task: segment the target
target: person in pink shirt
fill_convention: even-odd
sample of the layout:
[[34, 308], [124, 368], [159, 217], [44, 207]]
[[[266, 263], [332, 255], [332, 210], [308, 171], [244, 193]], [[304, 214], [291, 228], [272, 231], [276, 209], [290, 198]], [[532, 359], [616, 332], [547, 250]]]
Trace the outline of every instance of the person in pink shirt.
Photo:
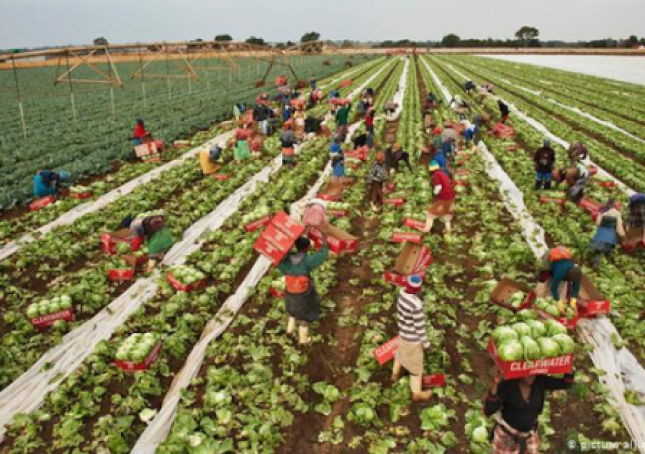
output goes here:
[[435, 196], [435, 200], [428, 211], [426, 217], [426, 223], [421, 232], [428, 233], [431, 231], [435, 219], [440, 218], [445, 222], [445, 234], [449, 235], [451, 231], [451, 226], [455, 205], [455, 193], [452, 181], [444, 171], [442, 171], [439, 165], [436, 161], [431, 161], [429, 168], [431, 175], [431, 185]]

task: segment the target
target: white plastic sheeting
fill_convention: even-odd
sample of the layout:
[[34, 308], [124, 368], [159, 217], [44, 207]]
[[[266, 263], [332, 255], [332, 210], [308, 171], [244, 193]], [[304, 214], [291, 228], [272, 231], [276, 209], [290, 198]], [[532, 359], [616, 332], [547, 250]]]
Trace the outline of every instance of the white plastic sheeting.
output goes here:
[[[234, 133], [230, 131], [220, 135], [189, 151], [178, 158], [154, 169], [140, 176], [105, 194], [92, 202], [84, 203], [73, 208], [55, 220], [39, 228], [33, 233], [26, 234], [17, 240], [12, 241], [0, 248], [0, 260], [4, 260], [18, 251], [22, 246], [35, 240], [41, 236], [49, 233], [54, 229], [58, 227], [71, 224], [81, 217], [88, 214], [102, 209], [116, 200], [130, 193], [140, 186], [157, 178], [163, 173], [185, 163], [199, 154], [203, 149], [207, 149], [222, 141], [228, 141]], [[336, 84], [358, 71], [360, 67], [347, 71], [320, 88], [323, 89]]]
[[[513, 104], [496, 95], [491, 95], [493, 99], [500, 100], [507, 104], [511, 112], [512, 112], [546, 137], [562, 146], [563, 148], [568, 149], [570, 145], [570, 143], [549, 131], [547, 127], [538, 121], [530, 117], [525, 113], [521, 111]], [[595, 166], [598, 170], [597, 174], [602, 177], [613, 181], [619, 189], [629, 196], [633, 195], [636, 192], [621, 181], [588, 158], [587, 157], [585, 164]], [[461, 72], [450, 65], [448, 65], [454, 72], [464, 79], [468, 79], [468, 77]]]
[[[590, 356], [596, 368], [606, 371], [606, 375], [600, 377], [600, 381], [607, 387], [610, 402], [620, 415], [624, 426], [631, 436], [635, 446], [641, 453], [645, 453], [645, 406], [638, 407], [627, 404], [624, 394], [625, 390], [632, 390], [645, 394], [645, 371], [631, 352], [625, 348], [615, 349], [611, 338], [621, 340], [620, 335], [609, 319], [602, 315], [593, 320], [589, 319], [579, 322], [582, 338], [593, 347]], [[479, 148], [487, 164], [486, 173], [500, 183], [500, 194], [507, 208], [520, 223], [523, 235], [527, 240], [536, 257], [540, 258], [548, 249], [544, 236], [544, 231], [526, 209], [521, 192], [489, 151], [484, 143], [480, 141]], [[445, 95], [450, 96], [448, 92], [438, 79], [434, 79]]]
[[[0, 443], [4, 438], [6, 426], [16, 414], [32, 412], [41, 406], [47, 393], [55, 390], [66, 377], [79, 367], [100, 341], [109, 339], [117, 328], [146, 301], [154, 296], [159, 286], [155, 283], [160, 277], [160, 272], [156, 269], [150, 277], [137, 280], [128, 290], [90, 320], [66, 335], [61, 344], [51, 349], [27, 371], [0, 393]], [[262, 181], [266, 182], [282, 166], [282, 158], [278, 155], [271, 164], [255, 175], [226, 199], [212, 212], [189, 228], [185, 233], [183, 239], [170, 250], [164, 259], [164, 265], [174, 265], [183, 263], [188, 255], [200, 247], [201, 243], [198, 239], [204, 232], [217, 229], [236, 211], [244, 198], [254, 192], [258, 183]], [[362, 85], [350, 93], [350, 99], [361, 91], [389, 65], [384, 65]], [[329, 164], [325, 171], [330, 174]], [[255, 263], [259, 270], [261, 264]], [[45, 365], [51, 366], [47, 371]], [[254, 280], [248, 276], [249, 282]]]
[[[172, 384], [164, 399], [161, 409], [140, 437], [132, 450], [132, 454], [147, 454], [155, 452], [156, 448], [167, 436], [171, 429], [175, 419], [177, 406], [181, 397], [181, 391], [189, 386], [191, 382], [198, 374], [203, 362], [208, 345], [224, 333], [238, 312], [247, 300], [249, 291], [257, 286], [262, 277], [271, 267], [270, 261], [260, 256], [234, 294], [230, 296], [216, 315], [207, 325], [200, 339], [189, 355], [184, 366], [174, 379]], [[331, 163], [328, 163], [320, 177], [304, 197], [290, 207], [290, 216], [296, 220], [300, 221], [306, 203], [317, 195], [320, 189], [331, 174]], [[350, 99], [363, 91], [388, 65], [384, 65], [380, 70], [359, 87], [348, 95]], [[351, 142], [351, 138], [361, 123], [357, 123], [349, 127], [346, 142]]]
[[396, 121], [402, 113], [404, 97], [407, 86], [408, 77], [410, 61], [409, 58], [406, 58], [403, 72], [398, 84], [396, 93], [393, 98], [393, 102], [397, 104], [397, 108], [393, 114], [389, 116], [386, 116], [387, 121]]

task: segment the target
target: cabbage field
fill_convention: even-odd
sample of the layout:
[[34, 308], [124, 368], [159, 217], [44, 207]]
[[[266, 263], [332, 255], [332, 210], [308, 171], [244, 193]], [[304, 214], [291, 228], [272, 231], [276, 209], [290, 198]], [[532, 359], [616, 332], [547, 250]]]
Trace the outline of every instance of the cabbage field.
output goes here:
[[[323, 302], [323, 317], [310, 327], [311, 344], [300, 347], [296, 335], [288, 335], [281, 275], [252, 249], [263, 228], [246, 228], [283, 209], [297, 218], [303, 203], [315, 196], [330, 178], [328, 136], [309, 137], [301, 145], [296, 169], [282, 168], [278, 137], [267, 138], [265, 156], [240, 167], [231, 161], [220, 170], [231, 178], [220, 180], [202, 175], [196, 154], [205, 144], [231, 137], [228, 127], [211, 123], [229, 116], [232, 90], [248, 101], [260, 91], [247, 80], [206, 87], [173, 86], [178, 96], [169, 101], [165, 82], [158, 84], [157, 100], [163, 107], [146, 115], [124, 97], [119, 100], [129, 116], [141, 115], [168, 140], [189, 137], [194, 148], [173, 150], [158, 164], [127, 163], [91, 185], [95, 192], [92, 200], [66, 200], [32, 213], [13, 212], [0, 226], [6, 244], [0, 251], [0, 448], [2, 453], [390, 453], [489, 453], [493, 419], [483, 416], [483, 401], [497, 368], [488, 350], [493, 341], [504, 360], [545, 361], [571, 353], [577, 373], [572, 390], [550, 393], [540, 423], [543, 452], [562, 453], [592, 442], [645, 442], [645, 341], [640, 313], [645, 309], [645, 257], [642, 250], [628, 255], [619, 248], [595, 270], [584, 264], [584, 273], [613, 305], [610, 315], [582, 320], [569, 329], [554, 319], [553, 301], [546, 298], [517, 313], [491, 303], [491, 292], [504, 277], [534, 288], [536, 255], [545, 247], [564, 244], [584, 263], [595, 222], [581, 206], [542, 203], [534, 191], [533, 151], [550, 136], [560, 165], [565, 163], [568, 142], [584, 141], [603, 179], [592, 180], [586, 196], [602, 202], [611, 195], [624, 206], [633, 190], [645, 191], [645, 112], [643, 87], [570, 73], [469, 56], [414, 55], [397, 57], [355, 58], [351, 68], [338, 56], [329, 67], [313, 59], [301, 72], [317, 76], [325, 94], [335, 89], [354, 102], [367, 87], [375, 89], [377, 150], [392, 136], [411, 154], [414, 171], [403, 168], [389, 179], [394, 186], [387, 198], [405, 200], [373, 213], [366, 199], [366, 178], [375, 152], [363, 163], [348, 160], [346, 170], [354, 184], [344, 186], [341, 200], [330, 205], [332, 223], [359, 238], [358, 253], [331, 256], [313, 275]], [[425, 374], [444, 374], [446, 386], [434, 388], [429, 402], [413, 402], [407, 375], [392, 384], [390, 363], [380, 366], [372, 352], [397, 334], [396, 307], [398, 288], [384, 279], [404, 246], [392, 238], [419, 233], [410, 226], [423, 219], [432, 198], [427, 169], [416, 164], [422, 148], [432, 139], [423, 130], [422, 102], [430, 91], [443, 101], [433, 113], [439, 125], [456, 117], [447, 104], [455, 93], [472, 102], [472, 113], [487, 113], [499, 120], [496, 98], [490, 97], [482, 104], [462, 90], [467, 79], [496, 85], [495, 95], [512, 105], [510, 122], [517, 134], [510, 141], [485, 133], [478, 147], [460, 149], [454, 165], [457, 199], [452, 235], [443, 235], [441, 222], [419, 240], [432, 252], [433, 260], [426, 272], [423, 293], [431, 348], [425, 351]], [[101, 233], [116, 230], [122, 216], [163, 210], [177, 243], [156, 270], [119, 283], [108, 280], [109, 271], [123, 266], [121, 252], [110, 256], [102, 250]], [[119, 151], [104, 160], [108, 163], [128, 150], [129, 119], [101, 124], [98, 106], [106, 94], [95, 89], [77, 97], [88, 97], [87, 116], [109, 129]], [[73, 318], [38, 330], [29, 319], [73, 309]], [[55, 103], [60, 113], [68, 99], [62, 95], [42, 110], [43, 131], [53, 128]], [[401, 105], [394, 122], [382, 117], [384, 103], [394, 99]], [[67, 164], [90, 165], [59, 148], [50, 153]], [[1, 103], [0, 122], [16, 122], [15, 113]], [[33, 92], [51, 90], [34, 69]], [[362, 133], [365, 124], [353, 113], [350, 134]], [[146, 370], [128, 370], [148, 358], [152, 358]], [[41, 151], [23, 164], [49, 158]], [[637, 445], [623, 445], [621, 452], [638, 452]], [[330, 110], [325, 103], [313, 108], [320, 115]], [[152, 179], [146, 184], [134, 185], [142, 177]]]

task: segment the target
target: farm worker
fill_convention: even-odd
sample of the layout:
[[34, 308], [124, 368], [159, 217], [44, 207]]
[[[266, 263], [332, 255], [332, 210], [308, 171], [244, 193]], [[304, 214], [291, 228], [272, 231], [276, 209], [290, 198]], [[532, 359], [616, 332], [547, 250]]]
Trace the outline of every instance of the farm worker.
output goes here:
[[289, 165], [293, 168], [295, 165], [295, 144], [297, 143], [297, 139], [292, 127], [291, 123], [286, 123], [280, 136], [280, 138], [282, 149], [282, 159], [283, 165]]
[[443, 146], [437, 150], [432, 158], [432, 161], [436, 162], [444, 173], [450, 177], [451, 175], [448, 166], [448, 160], [445, 154]]
[[431, 230], [435, 219], [440, 218], [445, 222], [445, 235], [449, 235], [451, 231], [451, 225], [455, 207], [455, 192], [453, 188], [453, 184], [448, 175], [442, 170], [436, 161], [431, 161], [429, 168], [431, 175], [431, 184], [436, 199], [426, 214], [426, 222], [424, 227], [421, 231], [428, 234]]
[[423, 300], [419, 296], [422, 285], [422, 279], [419, 275], [413, 274], [408, 277], [405, 287], [400, 290], [396, 305], [397, 309], [397, 321], [399, 337], [398, 347], [394, 359], [392, 381], [397, 383], [403, 368], [410, 373], [410, 385], [413, 401], [426, 401], [430, 399], [433, 391], [422, 391], [422, 380], [424, 369], [424, 351], [431, 347], [428, 339]]
[[465, 126], [464, 132], [465, 144], [466, 147], [469, 147], [472, 140], [473, 142], [478, 131], [478, 126], [473, 123], [472, 123], [467, 120], [463, 122]]
[[316, 77], [312, 77], [310, 80], [310, 88], [312, 92], [316, 90], [317, 86], [317, 82]]
[[452, 140], [453, 145], [454, 144], [458, 143], [459, 139], [459, 135], [457, 131], [456, 131], [451, 123], [446, 123], [442, 132], [441, 133], [442, 140], [442, 144], [449, 141], [451, 138]]
[[336, 122], [337, 126], [336, 132], [343, 140], [347, 134], [348, 128], [349, 115], [351, 108], [351, 104], [347, 104], [347, 105], [339, 107], [335, 115]]
[[148, 133], [145, 128], [145, 125], [143, 119], [137, 117], [136, 121], [136, 125], [131, 135], [131, 138], [136, 146], [143, 144], [143, 139]]
[[380, 206], [383, 202], [383, 185], [388, 177], [387, 167], [385, 163], [386, 158], [384, 152], [378, 152], [375, 157], [375, 161], [372, 166], [368, 174], [367, 181], [369, 191], [368, 196], [372, 210], [376, 212], [380, 211]]
[[596, 220], [597, 229], [592, 241], [591, 248], [593, 252], [592, 266], [595, 271], [599, 266], [602, 255], [609, 255], [618, 242], [618, 237], [625, 238], [625, 232], [621, 214], [616, 208], [614, 199], [609, 198], [605, 204], [600, 210]]
[[467, 94], [469, 95], [473, 94], [472, 93], [476, 88], [476, 87], [475, 83], [471, 80], [467, 80], [464, 85], [464, 88]]
[[628, 229], [632, 229], [645, 228], [645, 194], [641, 193], [637, 193], [629, 197], [628, 211], [627, 218], [627, 222], [626, 222]]
[[366, 105], [364, 100], [362, 99], [360, 100], [359, 100], [357, 104], [356, 111], [359, 117], [364, 117], [367, 112], [368, 107]]
[[365, 95], [371, 98], [373, 98], [375, 94], [374, 89], [371, 87], [367, 87], [365, 91]]
[[329, 97], [330, 100], [340, 98], [340, 92], [338, 90], [334, 90], [330, 92]]
[[391, 101], [389, 101], [385, 103], [384, 110], [386, 114], [387, 115], [393, 115], [399, 106], [397, 102]]
[[584, 190], [590, 178], [589, 172], [584, 164], [579, 161], [576, 165], [567, 169], [560, 169], [555, 172], [554, 177], [558, 181], [564, 181], [569, 187], [567, 193], [568, 196], [571, 201], [577, 204], [581, 201], [584, 195]]
[[286, 105], [283, 110], [282, 113], [282, 119], [285, 123], [291, 118], [292, 114], [291, 107], [288, 105]]
[[453, 160], [455, 153], [455, 139], [449, 135], [447, 136], [443, 135], [444, 139], [443, 139], [439, 148], [443, 153], [448, 160], [451, 161]]
[[328, 256], [329, 250], [325, 233], [321, 231], [323, 244], [320, 251], [313, 254], [306, 254], [311, 244], [307, 237], [299, 237], [295, 243], [296, 253], [289, 253], [278, 266], [278, 270], [284, 274], [286, 283], [285, 300], [286, 310], [289, 316], [287, 331], [288, 335], [294, 332], [297, 322], [299, 326], [299, 344], [309, 344], [308, 329], [308, 324], [319, 319], [321, 311], [321, 300], [315, 289], [311, 275], [312, 271], [322, 265]]
[[464, 101], [461, 97], [457, 95], [451, 101], [450, 105], [455, 114], [457, 114], [460, 120], [465, 119], [467, 114], [470, 107], [468, 103]]
[[174, 243], [174, 239], [171, 233], [165, 224], [165, 220], [163, 216], [151, 216], [143, 220], [143, 228], [146, 239], [147, 237], [148, 259], [149, 259], [145, 272], [149, 272], [156, 266], [156, 262], [162, 260], [166, 252], [171, 249]]
[[297, 110], [293, 115], [296, 127], [296, 129], [300, 130], [300, 131], [304, 130], [305, 125], [305, 121], [307, 116], [306, 112], [301, 107], [297, 109]]
[[305, 227], [309, 226], [313, 226], [315, 227], [323, 225], [330, 223], [329, 222], [326, 210], [326, 202], [318, 198], [314, 198], [309, 201], [306, 205], [303, 214], [302, 222]]
[[39, 170], [33, 178], [34, 189], [33, 190], [34, 196], [38, 198], [49, 196], [57, 196], [59, 192], [64, 194], [66, 190], [60, 186], [60, 182], [67, 180], [70, 174], [66, 171], [62, 171], [59, 173], [48, 170]]
[[436, 126], [434, 117], [432, 114], [431, 110], [427, 109], [428, 110], [424, 110], [423, 114], [424, 118], [424, 131], [429, 134], [435, 127]]
[[367, 93], [362, 97], [362, 101], [366, 110], [367, 111], [368, 111], [372, 108], [373, 104], [373, 99], [371, 95], [368, 95]]
[[572, 167], [577, 165], [578, 163], [587, 159], [588, 155], [588, 150], [580, 141], [571, 145], [568, 151], [569, 160]]
[[534, 161], [536, 173], [536, 180], [534, 188], [535, 190], [539, 190], [543, 187], [547, 190], [551, 190], [551, 182], [554, 164], [555, 164], [555, 152], [551, 147], [550, 139], [545, 139], [541, 148], [537, 149], [534, 155]]
[[329, 154], [331, 161], [333, 172], [333, 180], [338, 182], [343, 180], [344, 174], [344, 155], [343, 150], [341, 145], [342, 141], [340, 137], [336, 135], [332, 144], [331, 143]]
[[200, 164], [204, 175], [208, 175], [213, 173], [219, 170], [220, 166], [218, 163], [223, 151], [226, 147], [226, 144], [224, 142], [220, 142], [212, 147], [208, 150], [202, 150], [200, 154]]
[[236, 103], [233, 108], [233, 112], [236, 122], [239, 122], [240, 118], [246, 111], [246, 104], [242, 102], [238, 103]]
[[374, 109], [370, 109], [365, 116], [365, 124], [367, 132], [373, 135], [374, 133], [374, 125], [375, 115], [376, 113]]
[[385, 152], [386, 156], [386, 161], [390, 174], [394, 174], [398, 169], [399, 164], [401, 161], [405, 162], [411, 172], [413, 171], [409, 159], [409, 153], [403, 150], [401, 146], [397, 141], [391, 147], [387, 148]]
[[234, 152], [234, 158], [237, 164], [241, 161], [249, 159], [251, 157], [249, 144], [248, 140], [251, 134], [251, 130], [247, 129], [246, 130], [246, 126], [242, 121], [239, 126], [236, 130], [234, 138], [235, 145]]
[[441, 127], [438, 126], [433, 129], [433, 138], [432, 147], [431, 151], [435, 151], [440, 149], [443, 143], [442, 132], [443, 132]]
[[323, 121], [319, 118], [313, 115], [308, 115], [306, 119], [305, 120], [305, 124], [304, 129], [305, 133], [318, 133], [320, 130], [320, 126], [322, 122]]
[[508, 105], [506, 104], [500, 99], [499, 101], [498, 99], [498, 106], [502, 120], [503, 125], [504, 123], [505, 125], [509, 117], [510, 111]]
[[486, 396], [484, 404], [484, 414], [489, 417], [501, 410], [501, 414], [497, 416], [493, 431], [492, 448], [492, 454], [506, 454], [510, 453], [539, 454], [540, 437], [538, 427], [538, 419], [543, 410], [547, 391], [568, 389], [574, 384], [574, 372], [559, 378], [542, 375], [536, 375], [505, 381], [501, 375], [494, 377], [494, 382]]
[[424, 102], [423, 109], [424, 110], [432, 110], [436, 109], [438, 105], [442, 102], [441, 101], [433, 92], [429, 92]]
[[258, 100], [255, 105], [253, 111], [253, 120], [257, 122], [260, 132], [265, 135], [268, 135], [268, 109], [263, 101], [268, 99], [267, 95], [262, 95]]
[[544, 254], [540, 261], [538, 268], [538, 281], [540, 282], [536, 288], [536, 294], [540, 296], [544, 295], [546, 291], [546, 284], [550, 281], [550, 285], [549, 289], [554, 300], [558, 301], [558, 306], [561, 313], [564, 313], [566, 295], [560, 295], [560, 287], [563, 282], [567, 282], [571, 286], [570, 293], [571, 298], [569, 302], [572, 308], [576, 308], [577, 299], [579, 295], [582, 272], [579, 266], [574, 263], [572, 252], [567, 248], [563, 246], [557, 246]]

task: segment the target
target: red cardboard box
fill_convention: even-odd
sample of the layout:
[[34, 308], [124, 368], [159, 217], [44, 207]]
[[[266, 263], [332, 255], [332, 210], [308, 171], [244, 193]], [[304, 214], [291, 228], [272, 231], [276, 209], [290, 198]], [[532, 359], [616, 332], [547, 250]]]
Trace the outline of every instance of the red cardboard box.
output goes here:
[[391, 241], [397, 243], [409, 242], [419, 244], [422, 242], [422, 237], [420, 234], [409, 232], [393, 232], [391, 237]]
[[275, 289], [272, 285], [270, 288], [270, 292], [273, 297], [278, 298], [284, 298], [285, 294], [285, 292], [284, 291]]
[[402, 251], [399, 255], [396, 263], [393, 269], [384, 273], [384, 281], [392, 283], [398, 286], [404, 286], [409, 275], [414, 274], [425, 275], [425, 271], [433, 261], [431, 251], [424, 245], [407, 242], [404, 246]]
[[36, 317], [30, 319], [31, 324], [35, 326], [39, 330], [43, 329], [53, 324], [59, 320], [70, 321], [74, 319], [74, 313], [73, 308], [70, 308], [54, 313], [47, 314], [42, 316]]
[[159, 354], [163, 344], [163, 343], [160, 339], [148, 356], [144, 361], [140, 363], [136, 363], [129, 361], [115, 360], [115, 365], [120, 369], [127, 372], [137, 372], [147, 370], [150, 366], [157, 358]]
[[395, 198], [391, 199], [386, 199], [382, 202], [385, 204], [387, 204], [399, 207], [403, 205], [405, 203], [405, 199], [403, 198]]
[[112, 269], [108, 271], [108, 280], [112, 282], [116, 282], [127, 281], [132, 280], [134, 276], [134, 271], [130, 268], [126, 268], [124, 269]]
[[231, 174], [229, 173], [225, 173], [227, 174], [214, 174], [213, 177], [214, 178], [219, 181], [225, 181], [231, 178]]
[[309, 230], [308, 234], [309, 238], [313, 240], [315, 246], [318, 250], [322, 245], [322, 235], [321, 231], [327, 234], [327, 239], [330, 251], [336, 254], [349, 253], [354, 253], [358, 251], [359, 239], [346, 232], [330, 224], [324, 226], [312, 227]]
[[625, 233], [625, 237], [622, 242], [622, 249], [629, 253], [639, 248], [645, 247], [644, 233], [645, 229], [643, 228], [638, 228], [636, 229], [626, 229]]
[[273, 216], [269, 215], [256, 221], [249, 223], [245, 226], [245, 230], [248, 232], [252, 232], [260, 228], [269, 224], [270, 223]]
[[166, 276], [168, 281], [172, 287], [179, 291], [191, 292], [204, 287], [206, 284], [206, 280], [204, 279], [193, 283], [188, 285], [184, 284], [175, 278], [171, 271]]
[[563, 205], [566, 203], [566, 199], [564, 195], [562, 199], [557, 198], [553, 198], [544, 196], [541, 197], [540, 198], [540, 202], [544, 204], [545, 203], [555, 203]]
[[270, 259], [274, 265], [278, 265], [282, 259], [289, 251], [298, 237], [304, 232], [304, 227], [292, 219], [285, 212], [281, 212], [274, 216], [256, 242], [253, 247], [254, 250]]
[[412, 228], [418, 230], [422, 230], [425, 226], [425, 222], [409, 218], [405, 218], [404, 221], [404, 226]]
[[435, 387], [445, 387], [445, 374], [441, 373], [425, 375], [422, 378], [422, 389], [425, 390]]
[[141, 239], [137, 237], [131, 237], [130, 229], [122, 229], [115, 232], [107, 233], [102, 233], [100, 237], [103, 250], [110, 255], [116, 254], [116, 248], [118, 243], [129, 243], [132, 251], [137, 251], [140, 247], [141, 243]]
[[367, 146], [363, 146], [353, 151], [346, 152], [345, 155], [352, 158], [359, 159], [364, 162], [367, 158], [369, 153], [369, 149]]
[[340, 200], [342, 195], [343, 189], [343, 183], [339, 182], [330, 181], [323, 189], [318, 195], [318, 198], [328, 201], [336, 201]]
[[87, 192], [79, 193], [71, 193], [70, 191], [70, 197], [76, 199], [87, 199], [91, 197], [92, 196], [92, 192], [90, 191], [85, 191]]
[[[491, 293], [491, 302], [510, 311], [515, 312], [528, 308], [533, 304], [536, 298], [536, 294], [527, 287], [507, 278], [503, 278]], [[519, 292], [523, 292], [527, 295], [522, 305], [516, 308], [509, 303], [512, 295]]]
[[372, 351], [376, 359], [381, 366], [386, 363], [392, 360], [398, 348], [399, 336], [397, 335], [384, 344], [377, 348]]
[[512, 137], [516, 134], [515, 133], [514, 129], [500, 122], [496, 124], [493, 128], [493, 132], [497, 137], [504, 138], [508, 138]]
[[503, 373], [503, 377], [507, 380], [535, 375], [563, 374], [570, 373], [573, 368], [573, 354], [533, 361], [505, 361], [500, 358], [498, 354], [497, 349], [492, 338], [491, 338], [488, 345], [488, 349], [494, 361]]
[[351, 78], [340, 83], [339, 86], [341, 88], [347, 87], [353, 84], [354, 81]]
[[581, 287], [577, 305], [578, 309], [578, 315], [581, 317], [592, 318], [600, 314], [608, 314], [611, 309], [611, 304], [609, 300], [604, 297], [602, 293], [598, 290], [587, 276], [583, 274], [581, 281]]
[[30, 203], [29, 207], [31, 211], [39, 210], [52, 203], [56, 200], [54, 196], [51, 195], [49, 196], [37, 199], [34, 201]]

